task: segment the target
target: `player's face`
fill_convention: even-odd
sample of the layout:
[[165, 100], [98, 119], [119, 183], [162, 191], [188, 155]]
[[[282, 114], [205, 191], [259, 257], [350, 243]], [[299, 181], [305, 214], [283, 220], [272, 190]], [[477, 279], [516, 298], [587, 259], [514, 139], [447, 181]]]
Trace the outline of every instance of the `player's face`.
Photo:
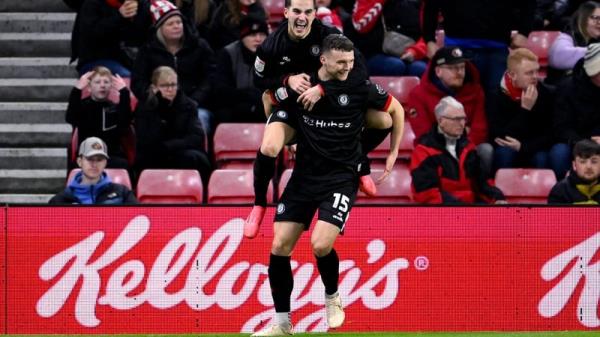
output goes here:
[[107, 160], [104, 156], [100, 155], [97, 155], [89, 157], [80, 156], [78, 159], [78, 164], [81, 168], [83, 176], [82, 183], [96, 183], [100, 178], [107, 164]]
[[600, 155], [594, 155], [588, 158], [576, 157], [572, 164], [573, 164], [573, 169], [579, 177], [586, 181], [592, 182], [596, 180], [600, 177]]
[[537, 85], [538, 77], [539, 63], [534, 61], [526, 60], [522, 60], [520, 64], [519, 64], [512, 70], [509, 73], [515, 87], [525, 90], [530, 85]]
[[178, 15], [174, 15], [166, 20], [160, 28], [162, 34], [165, 39], [170, 41], [174, 40], [178, 40], [182, 38], [184, 33], [183, 28], [183, 23], [181, 17]]
[[462, 87], [464, 82], [466, 70], [466, 64], [463, 62], [451, 65], [440, 65], [435, 68], [435, 73], [444, 85], [452, 89], [458, 89]]
[[315, 16], [314, 0], [291, 0], [290, 6], [284, 9], [284, 15], [288, 20], [288, 33], [291, 38], [295, 40], [304, 39], [310, 32], [311, 26]]
[[450, 106], [446, 109], [446, 114], [438, 119], [438, 123], [441, 130], [446, 134], [452, 137], [460, 137], [463, 133], [465, 129], [466, 123], [466, 117], [465, 112], [461, 109]]
[[102, 101], [106, 100], [109, 94], [111, 86], [111, 80], [108, 76], [104, 76], [96, 75], [90, 81], [90, 94], [92, 98], [97, 101]]
[[354, 64], [354, 51], [349, 51], [335, 50], [336, 49], [323, 53], [321, 60], [325, 70], [331, 79], [343, 81], [347, 79], [349, 73], [352, 69]]

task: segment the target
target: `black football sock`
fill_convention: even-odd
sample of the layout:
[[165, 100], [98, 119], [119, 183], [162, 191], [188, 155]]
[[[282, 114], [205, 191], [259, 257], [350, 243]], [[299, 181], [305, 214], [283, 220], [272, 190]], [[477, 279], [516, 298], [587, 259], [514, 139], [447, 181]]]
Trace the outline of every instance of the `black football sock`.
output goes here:
[[261, 206], [265, 207], [267, 203], [267, 194], [269, 182], [273, 178], [275, 169], [276, 162], [276, 158], [267, 156], [263, 154], [259, 150], [253, 167], [254, 179], [255, 205]]
[[278, 256], [271, 253], [268, 270], [269, 282], [276, 312], [290, 312], [290, 301], [294, 281], [289, 256]]
[[321, 276], [321, 278], [325, 287], [325, 291], [327, 295], [332, 295], [336, 293], [338, 289], [339, 273], [339, 258], [334, 248], [330, 253], [322, 257], [316, 257], [317, 262], [317, 266]]

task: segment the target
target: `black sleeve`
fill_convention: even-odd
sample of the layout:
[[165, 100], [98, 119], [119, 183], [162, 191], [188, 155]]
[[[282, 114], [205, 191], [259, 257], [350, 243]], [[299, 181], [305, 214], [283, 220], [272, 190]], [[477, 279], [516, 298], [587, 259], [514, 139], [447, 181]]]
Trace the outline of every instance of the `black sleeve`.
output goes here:
[[[94, 40], [105, 40], [109, 37], [119, 36], [123, 34], [125, 26], [127, 23], [126, 19], [121, 16], [117, 9], [107, 12], [103, 7], [108, 5], [104, 3], [104, 0], [87, 0], [84, 1], [79, 14], [80, 18], [81, 32], [85, 32], [87, 38], [90, 39], [89, 43], [94, 43]], [[110, 13], [109, 16], [102, 15], [103, 13]]]
[[435, 33], [438, 26], [438, 18], [439, 12], [441, 8], [440, 2], [441, 0], [424, 0], [423, 8], [422, 13], [422, 25], [423, 37], [426, 42], [435, 42]]
[[198, 84], [196, 90], [189, 96], [202, 107], [206, 107], [208, 101], [210, 96], [211, 88], [211, 84], [214, 78], [216, 65], [214, 52], [205, 40], [201, 38], [198, 38], [198, 48], [202, 48], [202, 57], [197, 61], [202, 63], [202, 74], [197, 75], [201, 80]]
[[151, 76], [152, 69], [148, 69], [149, 67], [148, 57], [149, 52], [148, 47], [142, 47], [139, 51], [133, 66], [132, 72], [131, 87], [132, 90], [137, 99], [141, 102], [146, 100], [148, 96], [148, 90], [150, 86], [151, 82], [150, 76]]
[[571, 204], [570, 200], [567, 199], [566, 196], [563, 186], [563, 182], [561, 181], [556, 184], [551, 190], [548, 197], [547, 203], [550, 204]]
[[132, 122], [132, 115], [131, 108], [130, 93], [126, 86], [118, 92], [120, 96], [118, 107], [117, 106], [118, 112], [118, 128], [121, 130], [126, 130]]
[[182, 101], [186, 101], [177, 108], [180, 112], [179, 113], [185, 114], [186, 118], [186, 123], [185, 121], [186, 128], [183, 134], [181, 134], [179, 138], [173, 138], [165, 141], [163, 144], [168, 151], [173, 151], [187, 149], [195, 149], [200, 150], [203, 148], [204, 138], [204, 132], [198, 119], [197, 115], [196, 106], [194, 102], [188, 98], [182, 96]]
[[228, 96], [226, 93], [233, 91], [236, 87], [235, 79], [232, 68], [233, 67], [231, 58], [229, 53], [225, 49], [221, 49], [217, 54], [217, 61], [216, 66], [215, 77], [219, 80], [215, 82], [213, 90], [218, 97]]
[[574, 107], [578, 104], [575, 100], [573, 93], [568, 89], [568, 80], [564, 85], [559, 88], [557, 92], [558, 94], [554, 110], [554, 132], [559, 142], [569, 144], [573, 144], [583, 138], [576, 132]]
[[375, 84], [371, 83], [369, 89], [368, 103], [368, 107], [371, 108], [382, 111], [387, 111], [392, 100], [392, 96], [383, 89], [379, 84]]
[[276, 60], [268, 53], [267, 46], [263, 41], [263, 44], [257, 48], [256, 57], [254, 64], [254, 82], [256, 87], [262, 90], [272, 89], [271, 90], [284, 86], [284, 80], [288, 74], [280, 74], [276, 73]]
[[69, 98], [69, 101], [65, 117], [66, 122], [72, 125], [73, 128], [79, 127], [82, 116], [82, 101], [81, 96], [82, 92], [79, 88], [74, 87], [71, 91]]

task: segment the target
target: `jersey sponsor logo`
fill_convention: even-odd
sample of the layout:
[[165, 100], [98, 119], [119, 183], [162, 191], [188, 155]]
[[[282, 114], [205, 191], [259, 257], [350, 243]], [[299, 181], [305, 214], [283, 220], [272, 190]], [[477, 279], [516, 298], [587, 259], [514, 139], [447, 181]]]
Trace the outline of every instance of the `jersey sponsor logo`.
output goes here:
[[303, 115], [303, 120], [305, 124], [311, 127], [320, 128], [331, 128], [346, 129], [351, 127], [353, 123], [349, 122], [339, 122], [327, 120], [315, 119], [305, 115]]
[[287, 119], [288, 115], [286, 111], [280, 110], [277, 112], [277, 116], [281, 119]]
[[288, 98], [288, 94], [286, 89], [285, 87], [281, 87], [276, 90], [275, 95], [277, 99], [279, 102], [283, 101]]
[[255, 62], [254, 66], [257, 73], [262, 73], [264, 70], [265, 66], [265, 62], [262, 60], [257, 56]]
[[311, 55], [316, 56], [318, 56], [320, 53], [320, 46], [318, 45], [313, 45], [312, 47], [311, 45], [310, 51]]
[[285, 212], [285, 205], [283, 203], [279, 203], [277, 207], [277, 214], [281, 215], [282, 214]]
[[378, 94], [382, 95], [386, 95], [387, 93], [385, 89], [378, 84], [375, 84], [375, 86], [377, 90]]
[[343, 94], [338, 97], [338, 103], [342, 106], [347, 106], [349, 103], [349, 99], [348, 95], [344, 94]]
[[281, 65], [283, 65], [287, 63], [291, 62], [291, 61], [290, 57], [286, 56], [283, 56], [280, 62], [278, 63]]

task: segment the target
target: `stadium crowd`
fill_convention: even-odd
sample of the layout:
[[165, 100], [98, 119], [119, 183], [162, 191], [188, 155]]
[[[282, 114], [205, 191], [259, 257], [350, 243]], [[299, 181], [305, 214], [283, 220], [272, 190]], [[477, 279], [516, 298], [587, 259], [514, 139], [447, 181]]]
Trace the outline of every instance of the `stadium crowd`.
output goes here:
[[[493, 186], [497, 170], [520, 168], [549, 169], [557, 182], [548, 203], [600, 203], [600, 1], [502, 0], [315, 0], [315, 20], [349, 37], [360, 52], [369, 76], [391, 82], [400, 77], [419, 77], [418, 84], [401, 101], [414, 137], [412, 159], [396, 163], [411, 171], [411, 195], [416, 203], [491, 203], [505, 200], [502, 189]], [[274, 9], [259, 0], [64, 0], [77, 14], [72, 34], [72, 59], [80, 76], [70, 95], [66, 118], [74, 131], [69, 167], [81, 166], [90, 150], [77, 150], [79, 142], [94, 136], [101, 139], [106, 167], [127, 169], [134, 184], [144, 169], [193, 169], [199, 172], [204, 186], [208, 186], [212, 171], [222, 168], [215, 158], [215, 134], [219, 125], [233, 123], [265, 123], [270, 110], [265, 111], [263, 89], [255, 84], [255, 73], [262, 65], [255, 55], [266, 37], [280, 25], [287, 25], [288, 10]], [[279, 161], [281, 169], [291, 162], [287, 156]], [[285, 76], [281, 84], [292, 90], [292, 84]], [[228, 136], [235, 140], [240, 135], [234, 131]], [[285, 0], [288, 7], [294, 0]]]

